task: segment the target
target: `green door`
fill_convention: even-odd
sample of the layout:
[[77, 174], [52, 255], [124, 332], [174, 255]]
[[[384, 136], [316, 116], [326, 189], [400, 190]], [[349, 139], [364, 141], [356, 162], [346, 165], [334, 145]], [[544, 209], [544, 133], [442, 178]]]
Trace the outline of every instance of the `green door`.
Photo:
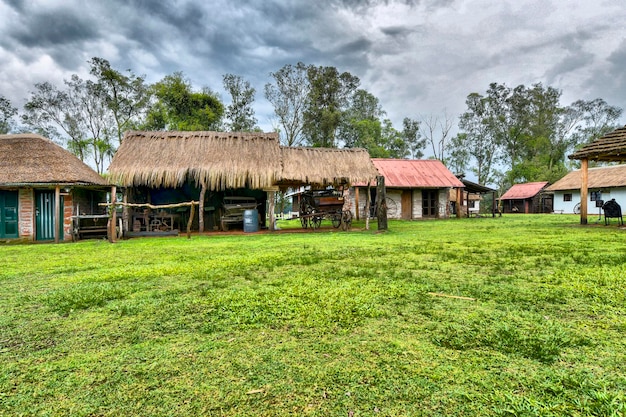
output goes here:
[[19, 238], [18, 225], [18, 202], [19, 200], [17, 191], [0, 191], [0, 238]]
[[[35, 193], [36, 203], [36, 240], [54, 240], [54, 229], [57, 222], [57, 216], [54, 215], [55, 201], [55, 191], [38, 191]], [[58, 225], [59, 233], [59, 239], [63, 241], [63, 224], [62, 223]], [[61, 196], [60, 207], [60, 213], [62, 218], [63, 208], [63, 199]]]

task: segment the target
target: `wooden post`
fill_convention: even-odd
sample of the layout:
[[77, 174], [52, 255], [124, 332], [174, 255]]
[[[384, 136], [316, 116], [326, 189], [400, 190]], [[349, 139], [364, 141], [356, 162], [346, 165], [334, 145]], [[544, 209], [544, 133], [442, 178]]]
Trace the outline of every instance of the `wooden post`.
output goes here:
[[203, 233], [204, 231], [204, 202], [206, 190], [206, 184], [202, 183], [199, 198], [199, 206], [198, 210], [199, 224], [199, 233]]
[[109, 231], [108, 229], [109, 237], [109, 242], [115, 243], [116, 239], [116, 230], [117, 220], [116, 211], [117, 213], [116, 206], [116, 187], [114, 184], [111, 188], [111, 212], [109, 224]]
[[588, 196], [588, 159], [586, 158], [581, 160], [581, 172], [582, 178], [580, 194], [581, 195], [580, 208], [580, 224], [585, 225], [588, 223], [587, 216], [587, 211], [588, 206], [587, 202]]
[[268, 203], [269, 219], [269, 230], [273, 232], [275, 229], [276, 218], [275, 215], [275, 201], [276, 191], [269, 191], [267, 192], [268, 196], [268, 200], [269, 204]]
[[55, 189], [55, 202], [54, 207], [55, 213], [53, 217], [55, 219], [54, 224], [54, 239], [55, 243], [59, 243], [59, 228], [63, 229], [63, 214], [61, 213], [60, 202], [60, 187], [58, 184]]
[[376, 208], [378, 223], [378, 230], [388, 230], [387, 208], [386, 201], [386, 196], [385, 181], [384, 176], [377, 176], [377, 185]]
[[195, 203], [194, 205], [192, 201], [189, 219], [187, 225], [187, 238], [190, 239], [191, 235], [191, 227], [195, 213]]
[[123, 201], [124, 205], [122, 209], [122, 219], [123, 217], [121, 235], [125, 237], [125, 233], [129, 231], [130, 219], [129, 220], [130, 215], [128, 206], [126, 205], [128, 202], [128, 188], [124, 188], [123, 195]]
[[[368, 182], [366, 192], [365, 214], [366, 222], [366, 227], [365, 225], [366, 230], [369, 230], [370, 211], [371, 197], [371, 189], [370, 182], [368, 179]], [[357, 207], [357, 212], [358, 210], [358, 205]]]
[[456, 191], [456, 217], [461, 219], [462, 215], [462, 199], [463, 189], [461, 188], [457, 188]]

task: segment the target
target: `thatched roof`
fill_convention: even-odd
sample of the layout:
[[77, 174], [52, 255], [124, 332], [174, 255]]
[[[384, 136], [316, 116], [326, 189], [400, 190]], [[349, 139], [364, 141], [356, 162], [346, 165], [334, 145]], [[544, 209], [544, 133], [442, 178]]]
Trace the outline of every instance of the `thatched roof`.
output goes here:
[[298, 185], [305, 184], [326, 185], [365, 182], [375, 179], [379, 175], [371, 160], [367, 151], [363, 149], [310, 148], [306, 147], [282, 147], [282, 171], [279, 182], [280, 185]]
[[[626, 165], [615, 165], [617, 166], [600, 167], [588, 169], [588, 188], [603, 188], [626, 187]], [[577, 190], [581, 188], [582, 182], [581, 170], [577, 170], [569, 173], [561, 179], [545, 189], [547, 191]]]
[[626, 161], [626, 125], [597, 139], [582, 148], [574, 153], [568, 156], [568, 158], [577, 160], [584, 159], [603, 161]]
[[245, 188], [262, 189], [273, 185], [280, 173], [280, 148], [277, 133], [235, 132], [148, 132], [136, 131], [126, 133], [122, 142], [111, 163], [109, 170], [112, 181], [123, 186], [176, 187], [190, 180], [198, 184], [205, 183], [210, 190], [221, 190], [229, 188]]
[[41, 136], [33, 134], [16, 134], [14, 135], [0, 135], [0, 186], [49, 185], [108, 185], [107, 181], [96, 172], [68, 151], [49, 140]]

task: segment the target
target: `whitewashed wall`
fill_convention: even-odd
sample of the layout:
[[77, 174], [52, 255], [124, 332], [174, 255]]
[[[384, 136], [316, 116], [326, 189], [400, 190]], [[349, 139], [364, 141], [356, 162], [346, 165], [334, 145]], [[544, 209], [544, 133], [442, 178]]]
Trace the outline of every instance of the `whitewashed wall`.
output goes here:
[[[574, 213], [574, 208], [580, 201], [580, 190], [569, 190], [567, 191], [555, 191], [554, 196], [554, 211], [557, 212], [563, 211], [563, 213]], [[614, 198], [618, 204], [622, 207], [622, 212], [626, 211], [626, 188], [622, 187], [623, 188], [606, 189], [602, 190], [602, 200], [605, 202]], [[595, 201], [590, 201], [591, 195], [588, 193], [587, 211], [588, 215], [598, 214], [599, 210], [595, 205]], [[572, 198], [571, 201], [564, 201], [564, 194], [572, 194]]]

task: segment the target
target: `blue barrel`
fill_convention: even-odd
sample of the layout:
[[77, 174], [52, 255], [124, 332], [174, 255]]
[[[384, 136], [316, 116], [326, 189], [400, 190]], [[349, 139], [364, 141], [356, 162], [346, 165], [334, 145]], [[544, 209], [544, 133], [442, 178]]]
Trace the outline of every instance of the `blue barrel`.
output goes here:
[[251, 232], [256, 232], [259, 230], [258, 211], [257, 209], [252, 209], [250, 210], [245, 210], [243, 214], [243, 224], [244, 232], [250, 233]]

